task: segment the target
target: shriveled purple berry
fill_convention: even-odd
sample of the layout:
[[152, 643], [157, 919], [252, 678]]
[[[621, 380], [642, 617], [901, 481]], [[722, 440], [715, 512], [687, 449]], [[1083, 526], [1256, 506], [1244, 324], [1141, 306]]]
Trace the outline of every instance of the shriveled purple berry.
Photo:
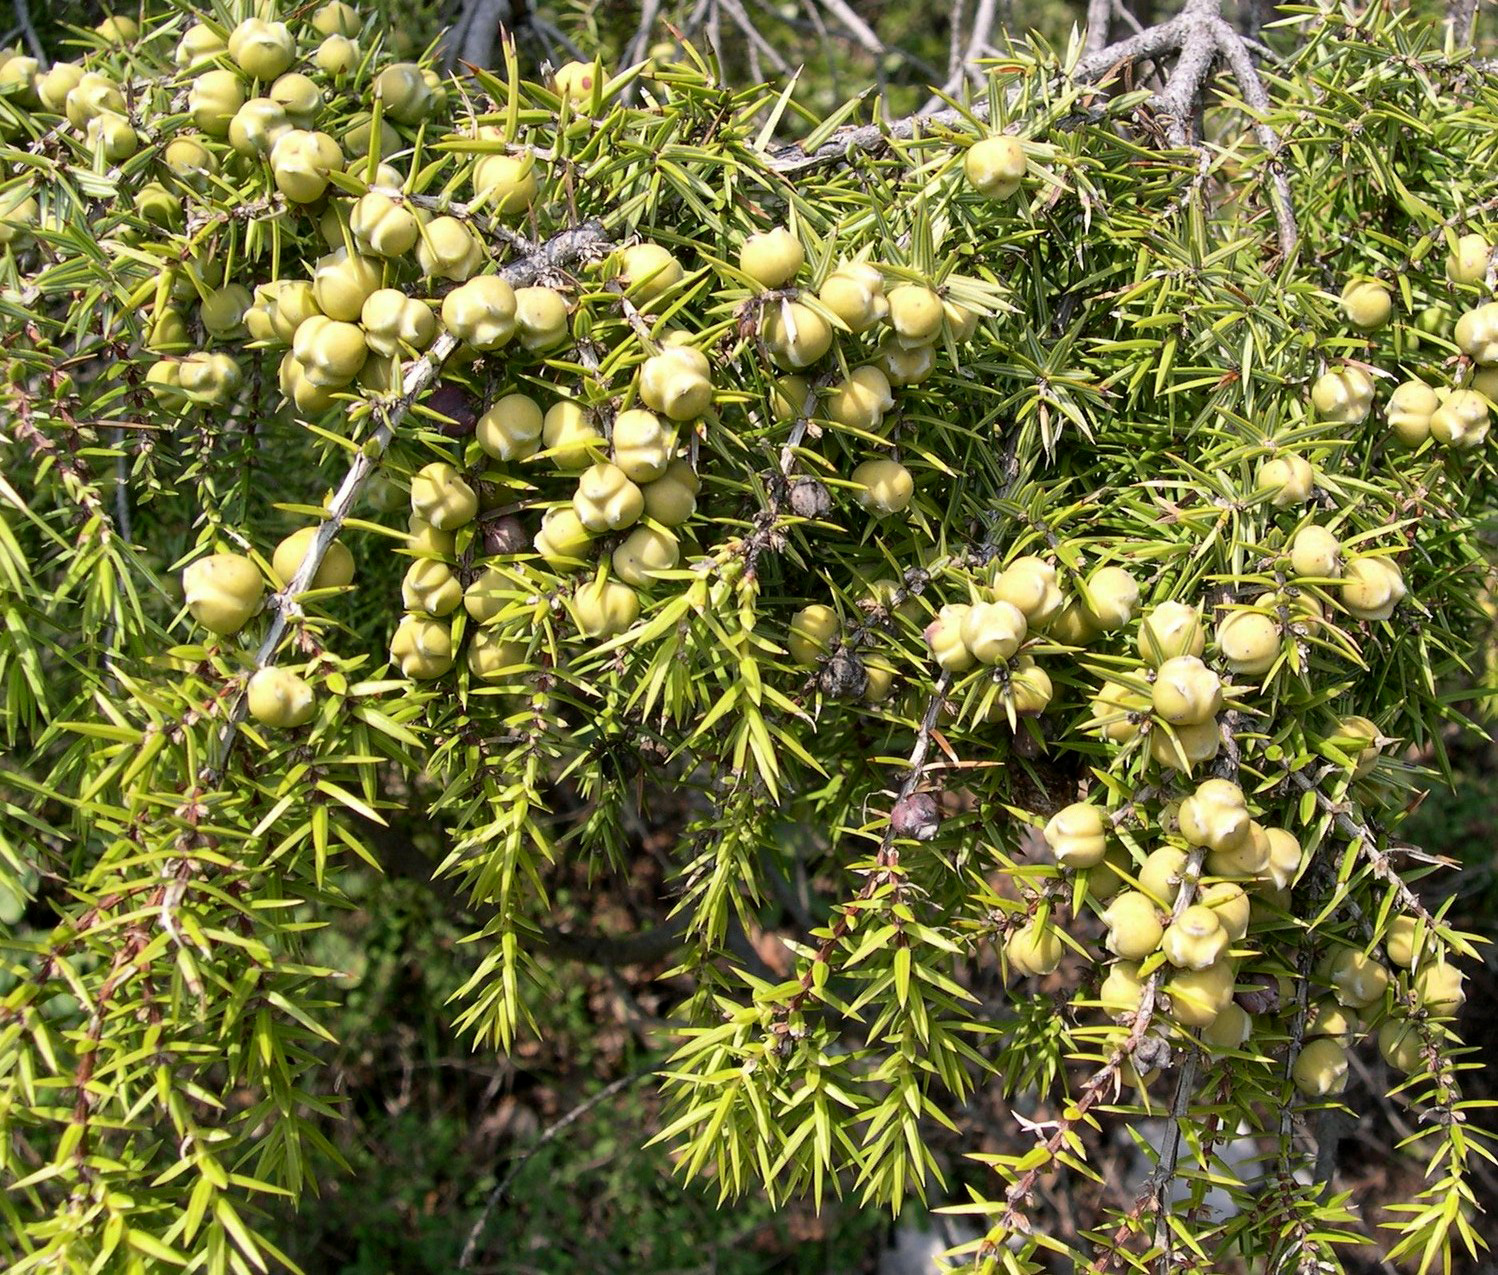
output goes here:
[[513, 515], [506, 515], [495, 519], [481, 522], [482, 552], [486, 555], [497, 555], [514, 554], [530, 551], [532, 538], [522, 521]]
[[903, 798], [895, 804], [890, 815], [891, 830], [896, 837], [925, 841], [935, 838], [940, 826], [940, 815], [937, 800], [931, 793], [917, 792]]
[[451, 382], [444, 382], [436, 386], [424, 400], [424, 407], [446, 419], [436, 423], [440, 432], [449, 437], [466, 437], [472, 434], [476, 427], [478, 416], [476, 404], [468, 391], [461, 386]]

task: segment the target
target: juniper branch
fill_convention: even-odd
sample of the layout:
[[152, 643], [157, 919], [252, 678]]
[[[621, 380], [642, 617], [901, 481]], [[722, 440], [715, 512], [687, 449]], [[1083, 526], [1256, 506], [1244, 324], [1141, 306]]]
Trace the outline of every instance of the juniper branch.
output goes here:
[[[846, 162], [850, 154], [883, 152], [891, 142], [908, 141], [919, 131], [935, 131], [960, 127], [966, 117], [963, 112], [953, 108], [916, 114], [896, 120], [846, 127], [836, 130], [829, 139], [808, 152], [797, 143], [774, 150], [768, 157], [768, 166], [781, 176], [792, 177], [832, 164]], [[971, 107], [972, 113], [982, 119], [987, 113], [986, 103], [978, 102]]]
[[[328, 511], [293, 578], [275, 599], [277, 613], [253, 659], [256, 670], [274, 663], [277, 650], [290, 624], [303, 613], [297, 597], [306, 592], [366, 483], [378, 468], [395, 432], [423, 391], [434, 382], [448, 358], [455, 352], [460, 342], [452, 333], [443, 332], [426, 354], [407, 368], [399, 397], [374, 406], [381, 423], [358, 453], [328, 507]], [[543, 273], [597, 252], [608, 239], [601, 222], [591, 221], [553, 237], [534, 252], [503, 267], [499, 275], [514, 286], [528, 285]], [[231, 708], [204, 769], [205, 782], [217, 782], [248, 711], [247, 695], [240, 694]]]
[[[895, 799], [896, 806], [914, 793], [924, 776], [926, 763], [943, 702], [952, 680], [949, 672], [943, 672], [937, 680], [927, 704], [907, 766], [907, 772]], [[772, 1030], [782, 1036], [790, 1031], [788, 1019], [802, 1007], [814, 987], [816, 967], [830, 962], [833, 953], [849, 932], [852, 910], [844, 910], [832, 926], [800, 978], [798, 990], [781, 1006]], [[892, 823], [885, 831], [876, 855], [877, 868], [870, 872], [857, 897], [857, 901], [866, 901], [898, 874], [899, 856], [894, 844], [895, 835]]]
[[495, 41], [502, 27], [512, 29], [526, 18], [524, 12], [518, 12], [510, 0], [470, 0], [463, 7], [458, 20], [443, 36], [442, 64], [448, 72], [455, 71], [459, 65], [486, 67], [490, 65]]
[[1419, 897], [1409, 887], [1390, 862], [1388, 851], [1379, 847], [1377, 832], [1367, 824], [1354, 819], [1339, 803], [1333, 801], [1316, 782], [1301, 772], [1295, 772], [1290, 777], [1293, 783], [1303, 791], [1313, 793], [1319, 809], [1333, 816], [1336, 825], [1350, 841], [1358, 845], [1360, 856], [1368, 863], [1376, 879], [1392, 886], [1402, 909], [1420, 919], [1429, 927], [1435, 927], [1436, 920]]
[[[1067, 1144], [1075, 1129], [1109, 1089], [1116, 1085], [1124, 1067], [1130, 1063], [1148, 1036], [1156, 1015], [1164, 970], [1162, 966], [1146, 979], [1141, 1000], [1128, 1034], [1103, 1065], [1085, 1081], [1068, 1114], [1059, 1121], [1055, 1130], [1042, 1145], [1046, 1154], [1011, 1185], [1005, 1193], [1005, 1209], [979, 1250], [983, 1256], [996, 1256], [1008, 1234], [1029, 1229], [1021, 1207], [1032, 1196], [1042, 1175], [1050, 1170], [1056, 1156]], [[1171, 922], [1176, 921], [1194, 900], [1205, 854], [1204, 846], [1192, 849], [1182, 870], [1181, 881], [1172, 909]]]

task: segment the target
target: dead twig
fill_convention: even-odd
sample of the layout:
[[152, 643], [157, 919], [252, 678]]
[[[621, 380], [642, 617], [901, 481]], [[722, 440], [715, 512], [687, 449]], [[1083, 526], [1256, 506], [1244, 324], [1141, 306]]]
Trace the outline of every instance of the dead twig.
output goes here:
[[44, 46], [32, 20], [28, 0], [13, 0], [13, 7], [19, 28], [38, 63], [41, 70], [45, 71], [51, 66]]
[[[929, 112], [938, 108], [944, 98], [957, 92], [967, 78], [977, 76], [977, 63], [988, 47], [998, 15], [998, 0], [978, 0], [972, 24], [965, 43], [961, 38], [961, 32], [954, 27], [952, 55], [949, 59], [948, 76], [941, 89], [929, 98], [922, 109]], [[953, 22], [959, 21], [959, 11], [954, 11]]]
[[1107, 46], [1111, 18], [1116, 14], [1116, 0], [1088, 0], [1084, 49], [1089, 54], [1097, 53]]
[[1463, 46], [1471, 44], [1474, 33], [1474, 19], [1477, 7], [1477, 0], [1448, 0], [1446, 20], [1456, 43]]
[[882, 58], [887, 51], [886, 46], [872, 29], [852, 8], [845, 0], [817, 0], [818, 4], [840, 25], [851, 35], [856, 43], [867, 52]]
[[1420, 919], [1427, 927], [1434, 928], [1437, 922], [1421, 899], [1408, 886], [1392, 865], [1387, 850], [1379, 846], [1377, 831], [1355, 819], [1347, 810], [1329, 797], [1313, 779], [1298, 771], [1289, 777], [1302, 791], [1313, 793], [1319, 809], [1332, 816], [1337, 827], [1350, 841], [1358, 846], [1360, 856], [1368, 863], [1375, 877], [1393, 888], [1401, 908], [1407, 913]]
[[524, 1167], [539, 1150], [596, 1107], [646, 1077], [657, 1074], [658, 1068], [650, 1066], [616, 1079], [546, 1128], [513, 1163], [491, 1192], [467, 1236], [460, 1256], [458, 1270], [467, 1270], [471, 1268], [490, 1217]]

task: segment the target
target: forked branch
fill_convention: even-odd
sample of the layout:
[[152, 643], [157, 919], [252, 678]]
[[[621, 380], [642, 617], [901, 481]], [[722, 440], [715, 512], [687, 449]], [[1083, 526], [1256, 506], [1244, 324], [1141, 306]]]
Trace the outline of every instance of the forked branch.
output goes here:
[[[1170, 144], [1184, 148], [1194, 145], [1192, 123], [1200, 111], [1214, 68], [1224, 62], [1254, 119], [1253, 133], [1267, 155], [1280, 251], [1285, 258], [1293, 253], [1299, 238], [1288, 179], [1281, 160], [1282, 140], [1264, 118], [1272, 105], [1248, 43], [1221, 15], [1221, 0], [1189, 0], [1181, 14], [1106, 46], [1093, 49], [1098, 32], [1107, 32], [1108, 22], [1102, 15], [1113, 10], [1110, 3], [1089, 4], [1089, 50], [1074, 67], [1071, 78], [1080, 83], [1103, 82], [1129, 66], [1175, 57], [1162, 88], [1147, 105], [1160, 119]], [[952, 108], [919, 113], [898, 120], [841, 128], [811, 151], [794, 144], [771, 153], [769, 165], [786, 178], [847, 159], [851, 152], [877, 153], [893, 142], [908, 141], [918, 133], [961, 127], [968, 115]], [[981, 118], [987, 114], [986, 100], [973, 103], [971, 113]]]
[[1176, 59], [1160, 92], [1151, 99], [1150, 107], [1160, 114], [1172, 144], [1183, 147], [1193, 144], [1191, 122], [1198, 111], [1217, 61], [1225, 62], [1247, 106], [1256, 116], [1252, 132], [1267, 155], [1281, 252], [1287, 258], [1296, 248], [1299, 236], [1292, 205], [1288, 179], [1280, 158], [1281, 139], [1263, 119], [1272, 105], [1248, 44], [1233, 26], [1221, 17], [1221, 0], [1190, 0], [1178, 16], [1082, 57], [1072, 74], [1079, 81], [1103, 81], [1123, 68], [1175, 54]]

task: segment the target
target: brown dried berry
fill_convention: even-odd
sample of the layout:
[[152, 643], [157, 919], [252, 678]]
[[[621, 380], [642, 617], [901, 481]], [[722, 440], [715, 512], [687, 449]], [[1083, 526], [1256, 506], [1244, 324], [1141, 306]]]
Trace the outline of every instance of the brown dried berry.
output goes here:
[[829, 513], [832, 507], [832, 500], [828, 489], [820, 482], [814, 479], [802, 477], [792, 480], [789, 492], [789, 502], [791, 510], [796, 516], [811, 519], [820, 518]]
[[468, 391], [461, 386], [450, 382], [445, 382], [436, 386], [424, 401], [425, 408], [447, 419], [437, 423], [439, 431], [449, 437], [466, 437], [474, 433], [479, 415], [477, 407]]
[[840, 648], [822, 666], [818, 678], [820, 690], [830, 698], [860, 698], [868, 687], [868, 674], [862, 660], [855, 654], [845, 648]]
[[1254, 1015], [1274, 1013], [1280, 1008], [1280, 995], [1278, 981], [1274, 976], [1267, 974], [1253, 974], [1242, 977], [1241, 982], [1253, 985], [1238, 991], [1235, 996], [1235, 1000], [1244, 1011]]
[[521, 520], [510, 514], [482, 523], [482, 552], [487, 555], [515, 554], [529, 551], [531, 547], [531, 537]]
[[924, 792], [910, 794], [896, 803], [891, 812], [890, 819], [891, 831], [895, 837], [925, 841], [934, 838], [939, 830], [940, 822], [938, 803], [932, 794]]
[[1021, 724], [1013, 736], [1013, 750], [1016, 756], [1028, 760], [1032, 760], [1041, 755], [1044, 745], [1036, 739], [1030, 729]]
[[1169, 1066], [1172, 1058], [1172, 1048], [1169, 1041], [1158, 1035], [1146, 1034], [1140, 1040], [1134, 1052], [1133, 1061], [1136, 1070], [1142, 1073]]

